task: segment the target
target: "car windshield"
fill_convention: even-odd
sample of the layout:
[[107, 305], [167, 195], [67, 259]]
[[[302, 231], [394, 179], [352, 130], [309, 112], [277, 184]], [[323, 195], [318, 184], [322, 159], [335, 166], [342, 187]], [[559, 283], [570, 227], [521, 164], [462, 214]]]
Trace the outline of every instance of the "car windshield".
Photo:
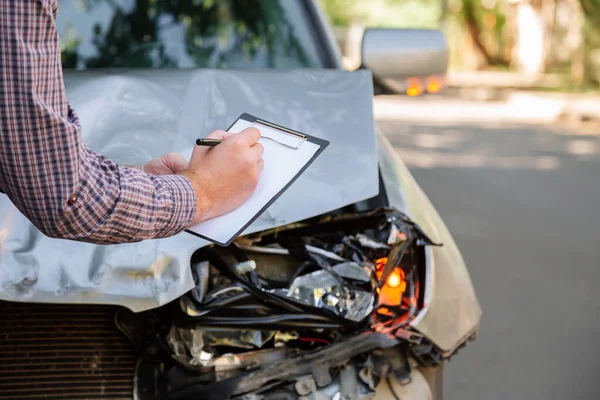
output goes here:
[[112, 68], [196, 68], [200, 67], [250, 69], [281, 68], [323, 68], [304, 2], [295, 0], [71, 0], [60, 0], [57, 20], [57, 27], [61, 40], [63, 68], [70, 69]]

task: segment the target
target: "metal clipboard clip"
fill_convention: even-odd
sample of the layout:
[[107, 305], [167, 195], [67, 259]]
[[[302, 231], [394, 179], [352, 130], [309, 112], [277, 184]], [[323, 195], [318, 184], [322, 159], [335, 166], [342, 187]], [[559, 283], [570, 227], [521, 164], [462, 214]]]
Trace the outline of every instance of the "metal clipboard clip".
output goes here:
[[[261, 133], [261, 138], [267, 139], [282, 145], [293, 149], [297, 149], [301, 147], [303, 143], [307, 140], [307, 136], [305, 135], [287, 128], [284, 128], [262, 120], [257, 119], [251, 126], [257, 128]], [[276, 133], [279, 137], [274, 137]]]

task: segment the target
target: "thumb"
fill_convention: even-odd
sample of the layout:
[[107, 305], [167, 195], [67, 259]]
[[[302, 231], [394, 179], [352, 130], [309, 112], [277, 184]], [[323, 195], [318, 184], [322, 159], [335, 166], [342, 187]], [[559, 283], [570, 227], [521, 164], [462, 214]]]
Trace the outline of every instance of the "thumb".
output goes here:
[[164, 163], [169, 169], [175, 173], [179, 172], [186, 169], [188, 165], [188, 161], [179, 153], [167, 153], [163, 158]]

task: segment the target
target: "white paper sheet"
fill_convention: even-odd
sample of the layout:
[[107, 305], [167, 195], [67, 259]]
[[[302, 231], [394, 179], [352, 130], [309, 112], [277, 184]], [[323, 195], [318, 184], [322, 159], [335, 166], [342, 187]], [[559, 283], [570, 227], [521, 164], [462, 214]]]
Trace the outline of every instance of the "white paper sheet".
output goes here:
[[[277, 140], [279, 135], [283, 143], [289, 143], [289, 135], [281, 131], [261, 125], [255, 125], [261, 132], [261, 138], [259, 142], [264, 146], [264, 168], [259, 179], [258, 186], [249, 199], [237, 208], [226, 214], [189, 227], [188, 231], [194, 232], [212, 241], [222, 244], [228, 243], [246, 224], [288, 184], [309, 161], [319, 149], [319, 145], [306, 141], [297, 149], [291, 148], [266, 138], [267, 137]], [[255, 124], [250, 121], [239, 119], [228, 132], [238, 133], [244, 129]], [[189, 159], [191, 153], [183, 155]]]

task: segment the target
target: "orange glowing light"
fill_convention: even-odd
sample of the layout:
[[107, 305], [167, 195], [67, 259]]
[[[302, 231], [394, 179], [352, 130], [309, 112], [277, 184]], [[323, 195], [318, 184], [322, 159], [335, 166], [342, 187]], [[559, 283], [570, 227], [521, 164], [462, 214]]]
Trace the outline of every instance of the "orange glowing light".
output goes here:
[[422, 92], [420, 87], [416, 86], [409, 86], [407, 89], [406, 94], [409, 96], [414, 97], [419, 96]]
[[405, 275], [403, 270], [397, 267], [390, 275], [387, 279], [386, 284], [387, 289], [394, 289], [399, 291], [403, 293], [406, 289]]
[[411, 78], [407, 80], [407, 85], [406, 94], [413, 97], [415, 96], [419, 96], [423, 91], [423, 87], [422, 83], [419, 79], [413, 78]]
[[429, 93], [438, 93], [442, 88], [442, 83], [436, 78], [430, 78], [427, 83], [427, 88], [426, 88]]
[[400, 274], [396, 271], [395, 271], [388, 277], [387, 284], [388, 286], [392, 288], [397, 288], [401, 283], [401, 279]]
[[387, 257], [383, 257], [376, 260], [376, 266], [377, 270], [383, 269], [383, 268], [389, 259]]
[[[406, 290], [407, 282], [406, 284], [404, 271], [400, 268], [395, 268], [386, 280], [386, 284], [381, 289], [379, 300], [379, 305], [391, 305], [395, 306], [400, 305], [403, 299], [403, 294]], [[379, 270], [377, 273], [378, 278], [381, 279], [381, 274], [383, 271]]]

